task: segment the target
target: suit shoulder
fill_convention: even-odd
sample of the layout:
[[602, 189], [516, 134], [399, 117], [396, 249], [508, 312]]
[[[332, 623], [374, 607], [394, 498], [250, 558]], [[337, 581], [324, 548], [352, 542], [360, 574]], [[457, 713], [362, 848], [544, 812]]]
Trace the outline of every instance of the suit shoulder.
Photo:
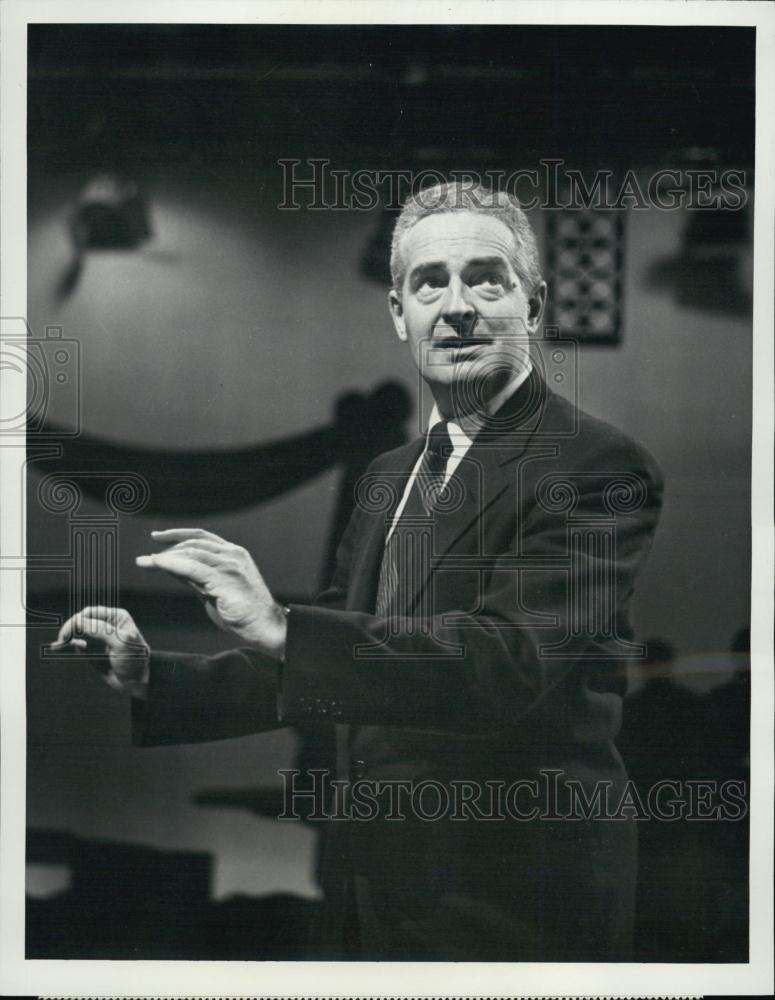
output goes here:
[[579, 462], [586, 464], [592, 462], [602, 470], [634, 472], [649, 480], [660, 492], [665, 481], [660, 465], [647, 447], [614, 425], [577, 407], [555, 394], [553, 404], [567, 411], [575, 410], [577, 433], [568, 439], [568, 448], [562, 448], [563, 453], [577, 455]]

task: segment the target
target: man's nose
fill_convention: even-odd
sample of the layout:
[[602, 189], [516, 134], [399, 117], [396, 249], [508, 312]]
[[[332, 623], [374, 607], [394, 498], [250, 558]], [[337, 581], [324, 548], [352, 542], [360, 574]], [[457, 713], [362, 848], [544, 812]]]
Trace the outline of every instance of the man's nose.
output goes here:
[[476, 312], [468, 296], [467, 290], [463, 282], [459, 279], [452, 279], [448, 284], [442, 304], [441, 316], [443, 323], [456, 331], [459, 336], [464, 337], [470, 335], [476, 318]]

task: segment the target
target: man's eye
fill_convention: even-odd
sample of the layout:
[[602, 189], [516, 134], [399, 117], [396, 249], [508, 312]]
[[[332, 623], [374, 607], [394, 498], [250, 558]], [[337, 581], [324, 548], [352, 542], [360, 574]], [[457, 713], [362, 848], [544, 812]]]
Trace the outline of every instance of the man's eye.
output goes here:
[[485, 272], [476, 278], [475, 284], [482, 285], [499, 286], [503, 284], [502, 277], [496, 272]]
[[443, 279], [439, 277], [425, 277], [418, 282], [416, 291], [419, 295], [427, 297], [432, 296], [441, 289], [443, 288], [445, 283]]

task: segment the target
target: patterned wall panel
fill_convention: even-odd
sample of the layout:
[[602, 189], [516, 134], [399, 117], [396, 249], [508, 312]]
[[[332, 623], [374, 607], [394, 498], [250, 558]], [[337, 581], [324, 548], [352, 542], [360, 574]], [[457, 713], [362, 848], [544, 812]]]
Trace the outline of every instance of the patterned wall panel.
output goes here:
[[622, 297], [624, 250], [624, 218], [622, 212], [591, 210], [564, 210], [549, 212], [547, 222], [547, 268], [549, 283], [549, 321], [559, 327], [563, 336], [571, 336], [585, 343], [616, 344], [620, 341], [622, 328]]

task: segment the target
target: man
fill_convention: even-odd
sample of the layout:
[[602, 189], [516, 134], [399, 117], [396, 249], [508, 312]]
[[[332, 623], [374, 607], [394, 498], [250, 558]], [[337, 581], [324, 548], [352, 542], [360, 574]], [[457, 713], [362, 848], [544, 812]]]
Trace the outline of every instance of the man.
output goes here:
[[[337, 777], [368, 790], [376, 809], [329, 823], [324, 870], [325, 904], [313, 956], [417, 960], [626, 960], [630, 941], [636, 856], [634, 830], [626, 810], [610, 820], [595, 818], [590, 807], [600, 790], [622, 790], [626, 776], [613, 742], [619, 727], [625, 679], [621, 659], [634, 651], [627, 611], [635, 579], [658, 521], [661, 475], [649, 454], [615, 429], [579, 411], [547, 387], [530, 355], [530, 340], [538, 332], [546, 299], [533, 232], [517, 203], [505, 194], [447, 185], [423, 191], [405, 205], [394, 232], [390, 309], [398, 338], [407, 345], [436, 402], [425, 437], [376, 459], [359, 486], [358, 504], [342, 541], [333, 580], [314, 606], [283, 608], [274, 600], [249, 553], [211, 533], [193, 528], [154, 532], [164, 551], [139, 557], [138, 565], [172, 574], [196, 590], [213, 622], [238, 637], [243, 648], [213, 657], [150, 651], [127, 611], [87, 608], [64, 625], [58, 639], [85, 651], [87, 639], [105, 644], [109, 657], [108, 683], [133, 695], [134, 741], [147, 745], [230, 737], [302, 721], [331, 721], [337, 728]], [[430, 791], [443, 803], [440, 811], [418, 793]]]

